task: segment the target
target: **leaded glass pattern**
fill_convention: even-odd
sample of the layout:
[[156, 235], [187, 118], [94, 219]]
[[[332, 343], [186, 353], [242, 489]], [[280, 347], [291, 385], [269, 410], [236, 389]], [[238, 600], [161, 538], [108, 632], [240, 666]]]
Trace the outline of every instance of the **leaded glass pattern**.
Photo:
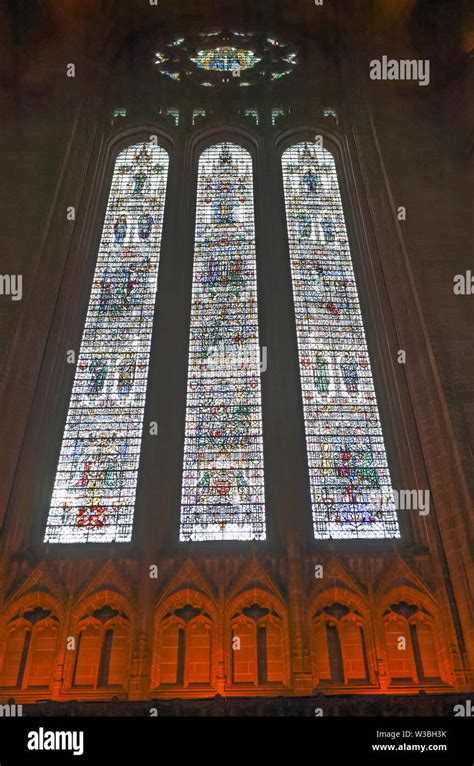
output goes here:
[[282, 163], [299, 357], [315, 538], [387, 538], [400, 536], [391, 483], [346, 229], [334, 157], [327, 151], [314, 143], [298, 143], [283, 152]]
[[213, 49], [199, 50], [195, 58], [190, 58], [199, 68], [206, 69], [211, 71], [215, 70], [225, 72], [231, 71], [235, 67], [244, 70], [251, 68], [261, 60], [250, 50], [239, 49], [231, 46], [219, 47]]
[[252, 160], [247, 150], [230, 143], [219, 143], [204, 151], [199, 160], [188, 377], [180, 540], [261, 540], [265, 538], [263, 453], [254, 217]]
[[86, 319], [76, 370], [44, 540], [53, 543], [104, 542], [127, 542], [131, 540], [153, 319], [157, 288], [159, 257], [168, 168], [168, 154], [152, 142], [134, 145], [121, 152], [116, 160]]

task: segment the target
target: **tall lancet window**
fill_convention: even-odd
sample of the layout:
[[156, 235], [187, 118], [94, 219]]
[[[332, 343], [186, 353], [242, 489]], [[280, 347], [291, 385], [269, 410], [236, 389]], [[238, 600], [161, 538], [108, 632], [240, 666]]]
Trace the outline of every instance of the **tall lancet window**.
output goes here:
[[116, 161], [87, 314], [65, 428], [44, 541], [59, 543], [96, 542], [127, 542], [131, 540], [153, 319], [157, 287], [160, 246], [169, 160], [166, 152], [152, 143], [142, 143], [130, 147], [120, 153]]
[[400, 537], [386, 455], [351, 258], [334, 158], [328, 151], [315, 144], [300, 143], [287, 148], [282, 157], [284, 187], [295, 310], [315, 538], [379, 538]]
[[265, 539], [263, 454], [254, 218], [252, 159], [246, 150], [230, 143], [220, 143], [204, 151], [199, 161], [187, 399], [180, 540], [244, 540]]

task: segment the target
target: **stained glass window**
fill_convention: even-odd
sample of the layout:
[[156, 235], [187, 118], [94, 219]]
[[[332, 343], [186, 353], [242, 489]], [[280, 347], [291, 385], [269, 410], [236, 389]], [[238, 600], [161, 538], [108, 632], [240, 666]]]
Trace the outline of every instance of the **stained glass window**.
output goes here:
[[244, 116], [249, 118], [253, 120], [258, 127], [259, 121], [259, 114], [257, 110], [251, 109], [247, 109], [245, 110], [244, 111]]
[[272, 126], [275, 126], [281, 117], [285, 116], [285, 110], [282, 108], [272, 108], [271, 110], [271, 114]]
[[193, 127], [197, 122], [199, 122], [200, 118], [205, 118], [206, 116], [206, 112], [203, 108], [198, 108], [193, 110], [192, 115], [192, 123]]
[[196, 57], [190, 59], [200, 68], [209, 70], [226, 71], [230, 71], [237, 67], [243, 70], [251, 68], [260, 61], [260, 58], [256, 57], [253, 51], [249, 50], [239, 49], [230, 47], [220, 47], [213, 49], [202, 50], [198, 51]]
[[271, 74], [271, 79], [273, 80], [277, 80], [282, 78], [286, 76], [291, 73], [292, 70], [284, 70], [286, 71], [279, 72], [275, 72]]
[[284, 151], [282, 162], [301, 379], [315, 538], [376, 538], [399, 537], [398, 523], [393, 501], [393, 495], [353, 269], [334, 159], [328, 151], [313, 143], [298, 143]]
[[165, 75], [169, 77], [174, 80], [180, 80], [181, 76], [179, 72], [170, 72], [165, 70], [159, 69], [160, 73]]
[[220, 143], [204, 151], [199, 162], [188, 380], [180, 540], [244, 540], [265, 538], [263, 456], [260, 381], [260, 358], [258, 324], [252, 162], [249, 153], [241, 147], [228, 143]]
[[87, 314], [77, 365], [44, 540], [56, 543], [95, 542], [127, 542], [131, 539], [153, 319], [157, 286], [160, 246], [168, 167], [168, 153], [151, 142], [132, 146], [121, 152], [116, 161]]

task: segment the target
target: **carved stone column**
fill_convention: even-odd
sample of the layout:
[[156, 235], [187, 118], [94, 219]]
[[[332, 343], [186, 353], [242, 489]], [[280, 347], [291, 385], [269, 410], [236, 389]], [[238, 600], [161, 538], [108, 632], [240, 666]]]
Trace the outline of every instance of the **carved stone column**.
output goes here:
[[291, 665], [291, 683], [294, 693], [300, 695], [310, 695], [314, 685], [311, 671], [309, 650], [304, 609], [304, 593], [301, 566], [302, 565], [300, 548], [292, 538], [291, 534], [288, 534], [288, 578], [289, 630]]

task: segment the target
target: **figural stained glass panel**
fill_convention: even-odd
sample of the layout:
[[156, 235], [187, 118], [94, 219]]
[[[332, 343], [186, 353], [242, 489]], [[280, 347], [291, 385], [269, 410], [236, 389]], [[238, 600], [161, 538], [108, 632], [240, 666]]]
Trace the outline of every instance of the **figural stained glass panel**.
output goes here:
[[265, 539], [263, 454], [254, 216], [252, 159], [246, 150], [230, 143], [219, 143], [204, 151], [199, 160], [188, 377], [180, 540], [244, 540]]
[[283, 154], [282, 163], [292, 277], [314, 527], [315, 538], [379, 538], [400, 537], [386, 455], [344, 217], [334, 158], [328, 151], [313, 143], [299, 143], [288, 148]]
[[160, 245], [169, 160], [165, 150], [151, 143], [133, 145], [121, 152], [116, 160], [87, 314], [76, 370], [44, 540], [55, 543], [100, 542], [127, 542], [131, 540], [153, 319], [157, 287]]

